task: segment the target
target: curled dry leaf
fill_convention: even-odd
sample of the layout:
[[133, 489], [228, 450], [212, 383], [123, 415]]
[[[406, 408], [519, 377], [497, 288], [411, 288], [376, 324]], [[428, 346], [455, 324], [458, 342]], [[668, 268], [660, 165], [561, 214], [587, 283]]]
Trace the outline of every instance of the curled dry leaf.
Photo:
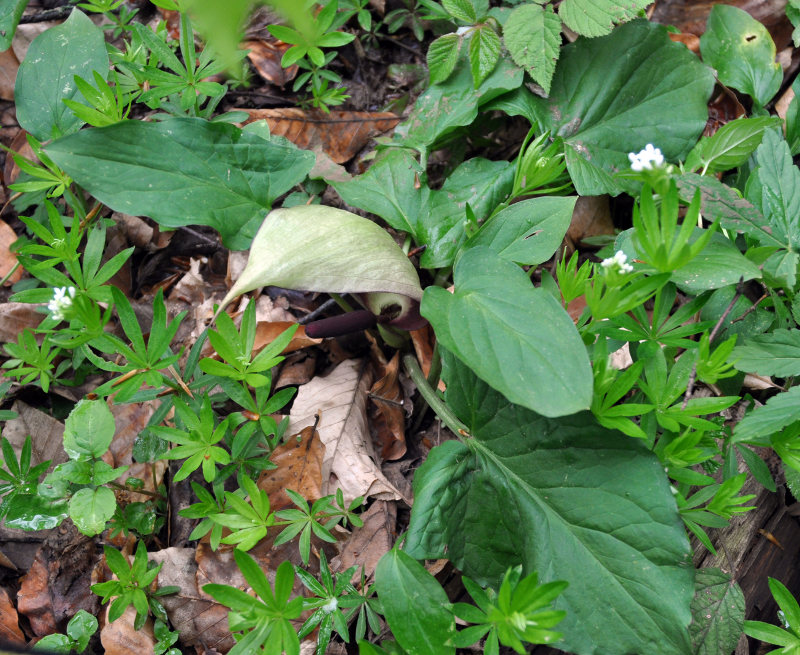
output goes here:
[[0, 314], [0, 342], [16, 342], [19, 335], [23, 330], [27, 328], [32, 330], [39, 325], [44, 317], [43, 314], [37, 311], [38, 307], [29, 303], [11, 302], [3, 304], [3, 310]]
[[332, 560], [331, 566], [334, 571], [343, 571], [354, 565], [360, 566], [353, 576], [353, 582], [360, 581], [361, 568], [363, 564], [368, 579], [373, 575], [379, 559], [392, 548], [396, 537], [396, 503], [392, 501], [378, 501], [372, 503], [367, 511], [361, 515], [364, 525], [359, 528], [354, 528], [351, 534], [340, 546], [340, 555]]
[[387, 362], [376, 342], [372, 341], [371, 355], [376, 379], [369, 391], [370, 405], [370, 423], [376, 436], [377, 443], [381, 445], [381, 460], [397, 460], [406, 453], [404, 394], [399, 382], [399, 351]]
[[319, 147], [337, 164], [345, 163], [354, 157], [374, 137], [391, 130], [401, 121], [401, 117], [389, 112], [361, 112], [333, 110], [328, 114], [317, 111], [308, 111], [297, 108], [279, 108], [277, 109], [241, 109], [251, 115], [245, 124], [259, 120], [266, 120], [272, 134], [283, 136], [302, 149], [313, 150]]
[[[276, 322], [258, 322], [256, 329], [256, 333], [253, 348], [254, 353], [260, 351], [294, 323], [287, 321], [278, 321]], [[311, 338], [306, 335], [305, 326], [300, 325], [288, 345], [282, 352], [287, 353], [291, 352], [314, 345], [320, 344], [323, 340]]]
[[247, 57], [261, 78], [273, 85], [282, 87], [288, 82], [295, 78], [299, 69], [297, 65], [293, 65], [287, 68], [283, 68], [280, 63], [283, 55], [291, 46], [285, 43], [274, 40], [254, 39], [242, 42], [242, 47], [248, 50]]
[[134, 625], [136, 611], [132, 605], [128, 606], [122, 616], [112, 623], [107, 620], [110, 604], [106, 607], [105, 618], [105, 624], [100, 632], [100, 639], [105, 655], [140, 655], [154, 652], [154, 647], [156, 642], [153, 631], [153, 622], [149, 616], [141, 630], [135, 630]]
[[16, 645], [22, 646], [26, 646], [26, 640], [18, 624], [18, 614], [16, 609], [8, 592], [5, 588], [0, 587], [0, 643], [5, 642]]
[[313, 426], [306, 426], [298, 435], [291, 437], [274, 449], [270, 459], [278, 468], [262, 472], [257, 482], [257, 486], [268, 494], [271, 508], [274, 512], [291, 506], [291, 502], [284, 489], [292, 489], [311, 502], [322, 497], [322, 468], [326, 449]]
[[[3, 278], [11, 272], [17, 264], [17, 258], [15, 253], [11, 251], [11, 245], [17, 240], [17, 236], [13, 229], [4, 221], [0, 218], [0, 278]], [[22, 277], [23, 269], [19, 266], [4, 284], [8, 286], [19, 281]]]
[[380, 470], [372, 445], [366, 414], [367, 392], [372, 382], [368, 366], [361, 360], [345, 360], [325, 377], [316, 377], [300, 389], [291, 409], [289, 432], [295, 433], [315, 423], [318, 411], [321, 415], [316, 428], [325, 447], [325, 455], [322, 471], [322, 493], [327, 496], [340, 486], [347, 503], [359, 496], [369, 496], [386, 500], [402, 499], [411, 504], [386, 478]]

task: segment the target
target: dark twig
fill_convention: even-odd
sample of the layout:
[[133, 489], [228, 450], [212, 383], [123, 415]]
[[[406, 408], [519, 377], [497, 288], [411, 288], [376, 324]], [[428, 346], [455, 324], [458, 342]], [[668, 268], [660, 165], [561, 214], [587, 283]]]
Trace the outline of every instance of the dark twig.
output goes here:
[[334, 299], [329, 299], [317, 308], [302, 318], [297, 322], [301, 325], [304, 325], [319, 318], [321, 315], [338, 306]]
[[[741, 277], [737, 285], [735, 293], [729, 304], [713, 328], [709, 336], [709, 344], [713, 341], [717, 333], [720, 329], [723, 323], [733, 308], [738, 299], [742, 295], [743, 277]], [[681, 406], [681, 410], [685, 409], [693, 391], [696, 380], [697, 370], [697, 361], [692, 367], [683, 401]]]
[[19, 23], [21, 24], [32, 23], [60, 20], [69, 16], [75, 6], [71, 5], [68, 5], [66, 6], [58, 7], [53, 9], [45, 10], [37, 13], [21, 16]]
[[758, 299], [746, 310], [738, 317], [732, 320], [731, 324], [744, 320], [744, 318], [754, 311], [760, 303], [768, 297], [770, 293], [766, 292]]

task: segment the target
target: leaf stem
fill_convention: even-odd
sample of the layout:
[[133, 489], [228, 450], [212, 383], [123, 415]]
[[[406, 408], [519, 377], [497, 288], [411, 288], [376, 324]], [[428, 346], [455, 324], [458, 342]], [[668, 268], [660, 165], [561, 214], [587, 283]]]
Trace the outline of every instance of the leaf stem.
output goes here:
[[431, 408], [445, 425], [458, 436], [466, 438], [471, 436], [466, 426], [461, 422], [447, 405], [439, 397], [434, 390], [428, 383], [415, 356], [409, 353], [403, 356], [403, 362], [406, 372], [416, 385], [421, 395]]

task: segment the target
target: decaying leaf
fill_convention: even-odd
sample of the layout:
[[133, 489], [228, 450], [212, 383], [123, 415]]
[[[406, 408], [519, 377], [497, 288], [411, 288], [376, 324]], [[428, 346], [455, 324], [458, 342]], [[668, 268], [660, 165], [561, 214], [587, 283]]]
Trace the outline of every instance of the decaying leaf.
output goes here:
[[19, 617], [8, 591], [4, 588], [0, 586], [0, 643], [5, 642], [17, 645], [25, 646], [26, 640], [19, 626], [18, 621]]
[[404, 395], [399, 382], [399, 350], [388, 363], [377, 345], [373, 340], [371, 352], [376, 381], [369, 390], [370, 406], [370, 422], [381, 450], [381, 460], [395, 460], [400, 458], [406, 453]]
[[322, 496], [322, 471], [325, 452], [325, 447], [313, 427], [309, 425], [297, 435], [288, 439], [274, 450], [269, 459], [278, 467], [261, 473], [257, 485], [269, 495], [271, 510], [276, 511], [291, 506], [291, 502], [284, 490], [289, 489], [295, 491], [308, 500], [312, 502]]
[[3, 435], [11, 444], [18, 457], [27, 436], [32, 435], [32, 453], [31, 462], [32, 466], [47, 460], [51, 460], [53, 465], [66, 462], [68, 458], [63, 448], [63, 440], [64, 424], [45, 413], [19, 400], [12, 405], [12, 410], [18, 413], [18, 417], [6, 423], [3, 429]]
[[271, 133], [285, 137], [301, 148], [311, 150], [319, 147], [337, 164], [345, 163], [351, 159], [374, 137], [393, 129], [403, 119], [390, 112], [363, 112], [332, 110], [329, 115], [318, 111], [308, 111], [298, 108], [279, 108], [277, 109], [242, 109], [251, 115], [245, 123], [261, 120], [266, 120], [269, 125]]
[[359, 496], [369, 496], [385, 500], [403, 500], [410, 504], [410, 499], [404, 497], [382, 474], [373, 450], [366, 415], [367, 392], [371, 384], [371, 377], [365, 362], [358, 360], [345, 360], [325, 377], [318, 377], [301, 387], [295, 400], [290, 415], [289, 433], [296, 433], [317, 421], [316, 414], [320, 413], [317, 430], [325, 448], [325, 455], [322, 471], [322, 491], [324, 495], [331, 494], [336, 487], [341, 487], [347, 503]]
[[106, 655], [140, 655], [144, 653], [152, 653], [156, 642], [153, 631], [153, 620], [149, 616], [142, 628], [138, 631], [134, 627], [136, 612], [133, 606], [129, 605], [121, 617], [113, 622], [108, 622], [108, 605], [106, 609], [106, 622], [100, 632], [100, 640]]
[[[294, 324], [293, 322], [281, 321], [277, 322], [257, 322], [256, 333], [253, 348], [253, 352], [258, 352], [280, 335], [283, 332]], [[315, 339], [307, 336], [305, 330], [305, 326], [300, 325], [288, 345], [282, 352], [287, 353], [313, 345], [321, 343], [323, 339]]]
[[283, 55], [291, 45], [273, 40], [269, 41], [264, 39], [253, 39], [242, 42], [241, 46], [248, 50], [247, 57], [261, 78], [273, 85], [282, 87], [297, 76], [298, 66], [294, 65], [284, 69], [280, 63]]
[[580, 196], [576, 203], [567, 236], [574, 244], [588, 237], [603, 235], [613, 235], [615, 230], [611, 216], [608, 195], [600, 196]]
[[27, 303], [13, 302], [8, 302], [3, 305], [3, 310], [0, 314], [0, 342], [16, 342], [19, 335], [23, 330], [27, 328], [32, 330], [39, 325], [45, 316], [37, 310], [38, 306]]
[[[0, 218], [0, 278], [3, 278], [13, 270], [17, 263], [17, 258], [15, 253], [11, 251], [10, 246], [17, 240], [17, 236], [13, 229], [4, 221]], [[22, 277], [23, 269], [19, 266], [6, 282], [6, 287], [19, 281]]]
[[368, 578], [373, 575], [378, 562], [382, 555], [391, 549], [395, 539], [396, 527], [396, 503], [391, 501], [374, 501], [361, 518], [365, 524], [361, 527], [353, 529], [352, 533], [342, 545], [340, 555], [333, 559], [331, 563], [332, 570], [343, 571], [354, 565], [359, 565], [359, 570], [354, 574], [353, 581], [360, 580], [361, 566], [364, 566], [365, 573]]

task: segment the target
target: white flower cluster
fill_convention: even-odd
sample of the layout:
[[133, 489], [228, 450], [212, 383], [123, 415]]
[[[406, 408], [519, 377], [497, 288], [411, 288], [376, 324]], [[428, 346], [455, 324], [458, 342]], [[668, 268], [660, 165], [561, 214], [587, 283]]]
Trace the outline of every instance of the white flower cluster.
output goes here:
[[660, 150], [651, 144], [647, 144], [644, 149], [637, 153], [629, 153], [628, 156], [631, 163], [631, 168], [633, 171], [640, 172], [644, 170], [651, 170], [664, 164], [665, 160]]
[[65, 319], [65, 312], [72, 304], [76, 291], [75, 287], [65, 287], [55, 288], [53, 297], [47, 307], [53, 318], [59, 321]]
[[622, 273], [629, 273], [633, 271], [632, 265], [628, 264], [626, 256], [622, 250], [618, 250], [613, 257], [604, 259], [601, 263], [601, 266], [606, 269], [616, 268]]

